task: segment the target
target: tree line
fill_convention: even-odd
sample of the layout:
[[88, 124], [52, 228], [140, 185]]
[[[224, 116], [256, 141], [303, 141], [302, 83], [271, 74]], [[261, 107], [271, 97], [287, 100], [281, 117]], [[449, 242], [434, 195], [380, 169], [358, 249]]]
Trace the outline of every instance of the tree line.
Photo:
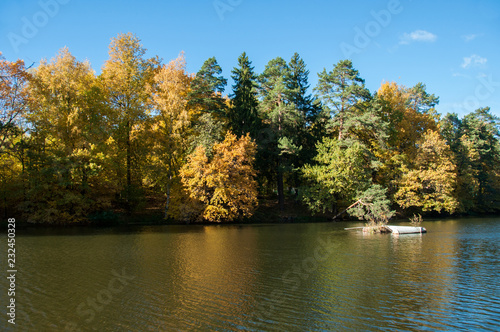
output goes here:
[[128, 33], [113, 38], [109, 47], [109, 57], [98, 76], [87, 61], [79, 61], [65, 48], [49, 61], [44, 60], [35, 68], [27, 68], [23, 61], [10, 62], [0, 56], [0, 204], [3, 215], [18, 215], [30, 222], [65, 224], [100, 219], [116, 213], [128, 214], [147, 209], [154, 202], [161, 202], [164, 217], [179, 220], [230, 221], [250, 218], [262, 199], [276, 199], [278, 209], [283, 211], [286, 198], [300, 202], [312, 211], [337, 213], [348, 207], [348, 214], [367, 220], [386, 220], [398, 213], [479, 214], [500, 212], [500, 121], [486, 106], [460, 118], [455, 114], [440, 115], [435, 110], [440, 98], [426, 91], [424, 83], [408, 87], [385, 81], [376, 92], [370, 92], [350, 60], [342, 60], [318, 74], [318, 82], [310, 94], [309, 73], [305, 63], [297, 53], [288, 61], [280, 57], [270, 60], [261, 74], [256, 74], [246, 53], [241, 54], [231, 76], [234, 82], [230, 95], [224, 95], [227, 81], [214, 57], [208, 59], [196, 74], [188, 74], [183, 54], [166, 64], [159, 57], [145, 58], [146, 50], [135, 35]]

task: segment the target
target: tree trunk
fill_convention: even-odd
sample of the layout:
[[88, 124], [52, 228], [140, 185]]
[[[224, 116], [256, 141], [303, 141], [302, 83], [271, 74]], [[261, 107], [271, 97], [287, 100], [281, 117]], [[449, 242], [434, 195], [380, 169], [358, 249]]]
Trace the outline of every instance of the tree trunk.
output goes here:
[[282, 167], [278, 166], [278, 175], [277, 173], [278, 179], [278, 199], [280, 213], [284, 211], [284, 190], [283, 177], [283, 173], [280, 168]]
[[85, 165], [82, 168], [82, 188], [81, 193], [84, 197], [87, 193], [88, 183], [88, 180], [87, 169]]
[[22, 185], [23, 197], [23, 201], [24, 203], [27, 199], [27, 195], [26, 180], [27, 176], [26, 173], [26, 169], [24, 153], [24, 142], [22, 138], [21, 141], [21, 153], [20, 157], [22, 168]]
[[170, 202], [170, 189], [171, 191], [170, 183], [168, 183], [167, 186], [166, 196], [166, 200], [164, 212], [164, 219], [167, 219], [168, 215], [169, 206]]
[[339, 127], [339, 131], [338, 140], [341, 141], [342, 141], [343, 137], [343, 125], [344, 123], [342, 115], [341, 117], [340, 115], [339, 124], [340, 122]]
[[126, 146], [127, 144], [126, 151], [126, 196], [127, 208], [129, 209], [130, 200], [131, 182], [131, 149], [130, 126], [130, 122], [127, 122], [127, 137]]
[[2, 191], [3, 195], [3, 209], [2, 209], [3, 211], [2, 218], [5, 219], [7, 218], [7, 198], [6, 191]]

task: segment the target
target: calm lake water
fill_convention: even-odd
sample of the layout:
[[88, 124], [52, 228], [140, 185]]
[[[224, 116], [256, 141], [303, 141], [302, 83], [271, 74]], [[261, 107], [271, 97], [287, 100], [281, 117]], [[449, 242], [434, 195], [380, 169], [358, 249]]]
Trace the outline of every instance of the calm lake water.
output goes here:
[[[17, 331], [314, 331], [370, 330], [397, 331], [403, 330], [456, 331], [486, 330], [499, 331], [500, 324], [500, 218], [466, 219], [425, 222], [428, 233], [421, 235], [368, 235], [343, 229], [362, 224], [330, 223], [230, 226], [163, 226], [93, 229], [18, 229], [16, 235], [16, 260], [18, 272], [16, 282], [16, 326], [7, 323], [6, 314], [8, 280], [4, 277], [0, 280], [2, 316], [0, 330]], [[1, 238], [3, 276], [6, 274], [6, 235], [3, 231]]]

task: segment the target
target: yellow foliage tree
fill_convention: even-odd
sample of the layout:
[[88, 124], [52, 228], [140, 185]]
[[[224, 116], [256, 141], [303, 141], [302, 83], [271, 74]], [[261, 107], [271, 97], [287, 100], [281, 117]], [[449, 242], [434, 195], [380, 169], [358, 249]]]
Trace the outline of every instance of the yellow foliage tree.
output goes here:
[[21, 126], [24, 119], [28, 97], [27, 91], [25, 88], [29, 75], [22, 60], [17, 60], [16, 62], [12, 62], [5, 60], [0, 51], [0, 154], [5, 153], [7, 149], [13, 149], [13, 144], [12, 139], [18, 136], [22, 130]]
[[152, 106], [150, 96], [147, 89], [158, 69], [160, 62], [158, 57], [148, 59], [144, 58], [146, 51], [139, 38], [131, 33], [121, 34], [111, 40], [109, 47], [109, 59], [105, 62], [100, 79], [106, 97], [109, 110], [109, 121], [113, 130], [108, 141], [114, 161], [112, 172], [115, 173], [116, 180], [124, 191], [127, 210], [133, 208], [139, 198], [136, 191], [141, 185], [142, 169], [144, 160], [143, 156], [145, 149], [143, 137], [146, 126], [146, 122], [149, 117]]
[[393, 82], [383, 82], [377, 93], [377, 97], [381, 105], [379, 116], [388, 123], [388, 130], [387, 147], [375, 150], [375, 153], [382, 163], [382, 165], [377, 173], [377, 181], [387, 187], [391, 196], [398, 190], [395, 180], [401, 177], [403, 171], [403, 165], [408, 163], [408, 160], [414, 160], [417, 152], [417, 143], [426, 131], [439, 129], [433, 116], [433, 108], [427, 110], [424, 106], [432, 105], [437, 102], [436, 98], [431, 95], [428, 101], [422, 100], [422, 94], [426, 94], [425, 91], [421, 91], [422, 86], [418, 85], [413, 88], [408, 88]]
[[104, 157], [102, 142], [105, 136], [103, 99], [99, 89], [95, 75], [88, 62], [80, 62], [64, 47], [51, 61], [42, 61], [40, 65], [32, 74], [27, 88], [30, 96], [30, 108], [27, 118], [29, 122], [29, 135], [26, 135], [26, 146], [31, 151], [27, 155], [26, 167], [29, 183], [25, 196], [23, 209], [31, 222], [66, 223], [83, 221], [90, 213], [109, 206], [108, 194], [100, 190], [104, 185], [102, 168]]
[[153, 82], [148, 88], [153, 101], [154, 113], [147, 137], [149, 147], [147, 171], [145, 181], [147, 185], [157, 187], [166, 195], [165, 212], [165, 218], [167, 218], [171, 200], [171, 191], [176, 182], [176, 178], [184, 160], [189, 145], [186, 137], [190, 126], [192, 114], [188, 106], [188, 95], [190, 91], [190, 84], [193, 78], [186, 72], [186, 64], [183, 53], [178, 58], [163, 66], [155, 75]]
[[437, 131], [437, 125], [432, 112], [423, 112], [419, 109], [418, 98], [415, 94], [415, 89], [405, 87], [398, 85], [394, 82], [383, 82], [376, 95], [383, 101], [384, 105], [382, 115], [390, 124], [390, 129], [388, 143], [389, 147], [401, 154], [404, 153], [411, 158], [415, 155], [416, 147], [417, 142], [423, 134], [429, 130]]
[[26, 87], [28, 80], [30, 76], [27, 71], [23, 61], [10, 62], [3, 58], [1, 51], [0, 54], [0, 213], [4, 216], [9, 215], [14, 215], [15, 208], [13, 207], [22, 199], [24, 184], [24, 173], [26, 158], [25, 146], [23, 140], [25, 136], [25, 117], [28, 99], [29, 98]]
[[396, 202], [403, 208], [416, 207], [421, 207], [423, 211], [435, 211], [440, 212], [444, 210], [451, 214], [458, 208], [458, 202], [455, 196], [455, 191], [457, 180], [456, 167], [453, 161], [453, 154], [449, 147], [439, 133], [435, 131], [428, 130], [418, 142], [417, 154], [413, 164], [407, 165], [403, 165], [403, 173], [402, 177], [398, 182], [398, 190], [395, 195]]
[[213, 157], [209, 160], [204, 147], [200, 146], [189, 156], [187, 164], [183, 166], [180, 173], [183, 183], [191, 198], [202, 202], [204, 206], [202, 218], [212, 222], [230, 221], [250, 217], [253, 213], [257, 205], [257, 183], [255, 179], [256, 173], [253, 167], [253, 163], [255, 159], [256, 145], [251, 139], [249, 135], [243, 136], [239, 139], [232, 133], [228, 133], [223, 142], [213, 145]]

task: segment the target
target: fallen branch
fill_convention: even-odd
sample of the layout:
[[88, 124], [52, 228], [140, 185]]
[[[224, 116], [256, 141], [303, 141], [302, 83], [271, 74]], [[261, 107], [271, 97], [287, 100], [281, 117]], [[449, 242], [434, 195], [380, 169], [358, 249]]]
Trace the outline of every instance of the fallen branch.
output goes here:
[[356, 202], [352, 204], [344, 210], [335, 216], [333, 217], [332, 221], [334, 220], [341, 215], [351, 208], [355, 206], [360, 203], [363, 204], [361, 200], [360, 200], [356, 201]]

